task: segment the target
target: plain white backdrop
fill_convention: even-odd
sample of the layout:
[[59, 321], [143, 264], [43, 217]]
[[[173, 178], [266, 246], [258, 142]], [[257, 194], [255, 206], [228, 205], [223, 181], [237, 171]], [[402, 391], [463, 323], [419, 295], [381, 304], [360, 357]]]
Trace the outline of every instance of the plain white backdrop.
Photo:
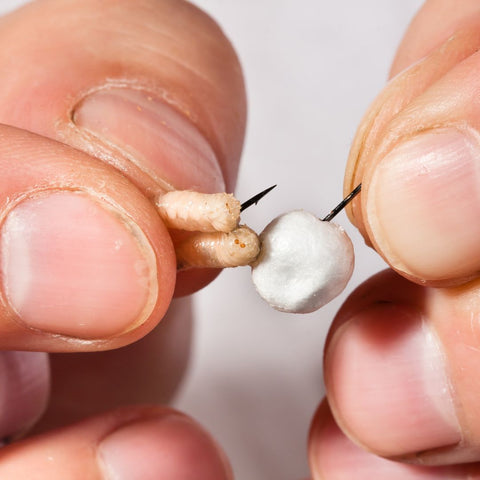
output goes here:
[[[238, 198], [243, 199], [276, 182], [278, 188], [256, 206], [245, 213], [244, 220], [259, 232], [274, 216], [288, 210], [303, 208], [323, 217], [342, 197], [343, 171], [350, 143], [364, 111], [384, 84], [394, 52], [409, 21], [422, 2], [418, 0], [194, 0], [197, 4], [216, 19], [233, 42], [243, 64], [249, 99], [249, 119], [247, 136], [237, 191]], [[373, 273], [385, 267], [384, 263], [367, 247], [341, 214], [337, 219], [351, 235], [356, 249], [356, 270], [345, 294], [315, 314], [296, 316], [274, 312], [257, 296], [251, 283], [248, 269], [227, 270], [212, 284], [196, 296], [194, 351], [190, 368], [175, 405], [195, 417], [213, 433], [229, 455], [238, 480], [292, 480], [307, 476], [306, 441], [310, 419], [324, 392], [322, 377], [322, 351], [327, 329], [346, 294]], [[0, 13], [26, 2], [21, 0], [0, 0]]]

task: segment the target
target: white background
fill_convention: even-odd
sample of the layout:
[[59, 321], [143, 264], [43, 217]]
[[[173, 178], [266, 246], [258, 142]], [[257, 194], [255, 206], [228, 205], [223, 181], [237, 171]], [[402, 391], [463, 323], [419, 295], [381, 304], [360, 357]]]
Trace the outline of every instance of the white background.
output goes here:
[[[244, 221], [259, 231], [275, 216], [287, 210], [303, 208], [323, 216], [341, 199], [343, 171], [350, 143], [363, 112], [384, 84], [395, 49], [409, 21], [422, 2], [418, 0], [195, 0], [219, 22], [237, 49], [244, 68], [249, 95], [249, 118], [247, 138], [237, 192], [242, 200], [276, 182], [278, 188], [244, 215]], [[323, 394], [322, 369], [322, 350], [327, 329], [346, 294], [375, 271], [384, 267], [383, 262], [366, 247], [342, 214], [337, 221], [346, 227], [354, 242], [356, 251], [356, 270], [345, 294], [317, 313], [304, 316], [281, 314], [272, 310], [257, 297], [246, 268], [225, 272], [211, 285], [196, 296], [196, 320], [193, 358], [189, 372], [175, 405], [198, 419], [211, 430], [230, 456], [238, 480], [293, 480], [307, 475], [306, 440], [310, 419]], [[25, 2], [18, 0], [0, 0], [0, 13]]]

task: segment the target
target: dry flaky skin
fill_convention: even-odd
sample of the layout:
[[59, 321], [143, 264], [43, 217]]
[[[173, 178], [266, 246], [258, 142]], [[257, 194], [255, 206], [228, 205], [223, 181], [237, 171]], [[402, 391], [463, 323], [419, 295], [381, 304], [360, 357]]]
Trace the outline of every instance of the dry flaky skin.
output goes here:
[[221, 232], [209, 233], [200, 232], [190, 237], [175, 247], [178, 269], [184, 269], [193, 267], [214, 268], [218, 268], [244, 266], [248, 265], [255, 261], [260, 251], [260, 242], [256, 233], [247, 226], [242, 226], [228, 233]]
[[162, 219], [169, 228], [191, 231], [206, 232], [230, 232], [238, 226], [240, 215], [241, 204], [233, 195], [225, 193], [206, 194], [192, 191], [171, 191], [159, 197], [156, 202], [158, 210]]

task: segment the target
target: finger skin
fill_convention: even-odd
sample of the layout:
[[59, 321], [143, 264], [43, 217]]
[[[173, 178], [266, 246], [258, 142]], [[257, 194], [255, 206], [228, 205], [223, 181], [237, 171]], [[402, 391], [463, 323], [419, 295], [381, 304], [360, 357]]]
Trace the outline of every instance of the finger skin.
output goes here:
[[436, 48], [442, 44], [453, 34], [460, 29], [466, 19], [477, 14], [479, 10], [479, 6], [477, 0], [463, 0], [460, 4], [454, 0], [427, 0], [411, 22], [398, 49], [390, 71], [390, 79], [403, 70], [429, 54]]
[[223, 453], [208, 434], [195, 422], [184, 415], [171, 409], [159, 407], [130, 407], [112, 411], [67, 427], [27, 439], [3, 448], [0, 452], [0, 475], [2, 479], [9, 480], [28, 478], [43, 480], [69, 479], [73, 480], [123, 478], [133, 479], [162, 478], [213, 480], [226, 480], [232, 478], [230, 467]]
[[469, 478], [477, 478], [480, 472], [479, 464], [453, 466], [431, 467], [412, 465], [396, 462], [379, 457], [364, 450], [346, 437], [334, 421], [327, 402], [323, 401], [316, 412], [309, 435], [309, 461], [314, 480], [332, 479], [343, 480], [354, 478], [358, 480], [382, 479], [397, 480], [421, 480], [446, 479], [451, 480]]
[[[476, 52], [480, 44], [480, 36], [476, 27], [477, 19], [476, 17], [469, 26], [464, 26], [445, 42], [409, 68], [408, 71], [403, 71], [390, 81], [369, 108], [359, 126], [351, 148], [346, 169], [344, 191], [346, 195], [360, 183], [365, 182], [365, 169], [371, 164], [373, 155], [378, 156], [378, 148], [387, 132], [390, 132], [390, 123], [418, 97], [453, 68], [458, 64]], [[361, 203], [357, 197], [346, 209], [350, 219], [359, 229], [367, 243], [371, 243], [364, 223]], [[411, 115], [412, 123], [424, 129], [421, 117]]]
[[[480, 366], [478, 352], [480, 334], [476, 320], [480, 306], [478, 299], [478, 280], [454, 290], [421, 287], [408, 281], [391, 271], [384, 271], [371, 278], [354, 291], [341, 308], [328, 335], [325, 352], [324, 371], [328, 399], [337, 422], [349, 436], [369, 450], [382, 455], [420, 463], [436, 465], [478, 461], [480, 457], [480, 420], [478, 416], [478, 400], [480, 393], [480, 385], [476, 380]], [[458, 443], [416, 452], [409, 451], [415, 440], [426, 434], [432, 442], [436, 441], [435, 432], [423, 431], [419, 420], [416, 429], [412, 430], [409, 415], [417, 415], [419, 410], [412, 411], [411, 407], [428, 403], [441, 393], [433, 389], [424, 399], [422, 393], [410, 393], [413, 379], [423, 371], [425, 359], [417, 356], [413, 349], [410, 356], [390, 358], [389, 354], [407, 336], [405, 317], [394, 318], [389, 314], [392, 308], [408, 308], [419, 312], [419, 318], [439, 342], [441, 357], [434, 365], [435, 370], [444, 369], [460, 434]], [[363, 355], [351, 358], [362, 343], [370, 353], [377, 352], [384, 361], [368, 366]], [[360, 325], [362, 329], [361, 337], [355, 336], [357, 345], [352, 345], [347, 352], [338, 349], [339, 339], [345, 338]], [[411, 374], [400, 378], [395, 372], [398, 365], [410, 369]], [[353, 375], [369, 378], [368, 382], [355, 387]], [[378, 321], [372, 322], [373, 311], [386, 313]], [[420, 415], [436, 413], [436, 407], [430, 405]], [[387, 328], [397, 332], [393, 338], [385, 334]], [[388, 389], [383, 371], [388, 375], [391, 371]], [[396, 406], [397, 398], [404, 399], [402, 405]], [[391, 433], [399, 434], [396, 440], [391, 440]], [[427, 388], [432, 389], [431, 380], [427, 378]], [[397, 432], [392, 432], [392, 423], [397, 425]], [[351, 322], [361, 314], [357, 323]]]
[[62, 190], [83, 192], [122, 208], [127, 218], [131, 218], [144, 234], [155, 256], [156, 282], [152, 286], [156, 300], [149, 315], [140, 325], [132, 325], [131, 329], [112, 338], [86, 340], [48, 333], [44, 334], [26, 325], [12, 309], [5, 292], [5, 278], [2, 287], [2, 300], [0, 304], [0, 330], [1, 346], [5, 349], [51, 351], [78, 351], [101, 350], [122, 346], [144, 336], [149, 331], [160, 321], [170, 302], [174, 287], [175, 271], [175, 259], [170, 237], [151, 203], [122, 175], [109, 166], [78, 151], [48, 139], [7, 126], [0, 126], [0, 209], [2, 222], [9, 211], [15, 211], [14, 207], [40, 194], [44, 195]]
[[[0, 115], [4, 122], [62, 141], [88, 153], [117, 168], [151, 199], [157, 194], [161, 186], [123, 151], [86, 134], [73, 121], [76, 107], [94, 91], [129, 86], [159, 97], [194, 124], [214, 150], [229, 189], [234, 185], [244, 135], [246, 103], [241, 69], [232, 47], [216, 24], [196, 8], [184, 2], [103, 2], [100, 10], [97, 2], [69, 1], [41, 1], [30, 4], [0, 21], [0, 43], [15, 49], [15, 62], [7, 55], [0, 55], [4, 71], [5, 102], [0, 108]], [[93, 355], [88, 359], [75, 355], [70, 357], [54, 356], [52, 360], [53, 374], [52, 403], [38, 430], [54, 426], [124, 403], [166, 402], [177, 387], [186, 363], [190, 329], [190, 317], [183, 316], [161, 326], [157, 332], [127, 349]], [[141, 328], [116, 339], [88, 342], [60, 337], [42, 338], [37, 332], [27, 331], [24, 338], [9, 333], [6, 346], [57, 351], [76, 351], [109, 349], [131, 342], [148, 332], [162, 316], [160, 307]], [[198, 271], [177, 275], [176, 295], [183, 295], [202, 287], [218, 274], [218, 270]], [[171, 263], [169, 238], [160, 238], [158, 231], [151, 239]], [[200, 185], [192, 173], [177, 179], [184, 186], [208, 190], [210, 186]], [[169, 301], [169, 292], [175, 275], [173, 271], [168, 279], [161, 278], [164, 309]], [[108, 169], [104, 169], [103, 181], [116, 190], [119, 176], [115, 174], [110, 179]], [[90, 181], [90, 162], [85, 167], [83, 187], [96, 188]], [[119, 196], [129, 198], [130, 192], [118, 188]], [[155, 216], [150, 229], [160, 228]], [[152, 384], [150, 374], [161, 380]], [[127, 364], [120, 372], [118, 363]], [[29, 150], [37, 149], [38, 145], [30, 145]], [[143, 208], [150, 211], [143, 200]], [[54, 160], [51, 170], [57, 167]]]
[[[150, 200], [165, 188], [165, 182], [173, 188], [209, 191], [220, 189], [230, 191], [234, 188], [244, 138], [246, 115], [246, 97], [241, 68], [232, 46], [215, 22], [197, 8], [186, 2], [177, 0], [105, 1], [99, 6], [96, 0], [42, 0], [33, 2], [3, 18], [0, 23], [0, 67], [3, 73], [0, 97], [0, 122], [28, 130], [73, 146], [117, 168], [144, 192]], [[198, 153], [194, 148], [185, 156], [191, 157], [192, 168], [181, 168], [172, 156], [183, 149], [187, 152], [191, 143], [187, 138], [191, 133], [201, 145], [201, 149], [213, 152], [211, 162], [218, 162], [222, 176], [215, 181], [202, 173], [203, 165], [197, 165]], [[186, 295], [206, 285], [218, 274], [218, 269], [178, 273], [176, 295]], [[101, 109], [111, 101], [108, 96], [111, 92], [138, 95], [157, 106], [153, 115], [142, 106], [118, 101], [119, 115]], [[92, 134], [92, 128], [82, 128], [81, 105], [88, 105], [89, 116], [96, 115], [101, 134]], [[174, 123], [184, 125], [171, 144], [161, 136], [162, 128]], [[120, 141], [103, 140], [104, 133], [111, 131]], [[160, 136], [154, 146], [150, 131]], [[102, 103], [88, 101], [94, 98], [100, 99]], [[164, 178], [168, 169], [171, 178]]]
[[[339, 312], [328, 338], [325, 356], [325, 377], [329, 402], [337, 423], [354, 442], [375, 453], [392, 458], [434, 465], [479, 461], [478, 385], [476, 381], [478, 366], [478, 335], [476, 321], [480, 307], [478, 303], [478, 266], [475, 252], [457, 244], [458, 262], [466, 261], [467, 268], [446, 270], [434, 275], [402, 269], [386, 249], [384, 241], [378, 235], [368, 200], [376, 173], [386, 164], [381, 162], [409, 143], [441, 131], [466, 132], [476, 135], [479, 120], [477, 100], [480, 38], [478, 34], [480, 22], [478, 2], [428, 1], [414, 20], [401, 45], [392, 70], [393, 78], [368, 111], [358, 131], [352, 149], [345, 181], [346, 192], [362, 182], [362, 195], [352, 205], [349, 214], [366, 239], [405, 279], [390, 272], [384, 272], [367, 281], [354, 292]], [[459, 226], [446, 223], [444, 233], [470, 231], [468, 222], [462, 223], [461, 197], [452, 196], [450, 204], [458, 207]], [[454, 411], [454, 430], [458, 427], [458, 437], [438, 427], [451, 415], [444, 408], [449, 397]], [[437, 350], [434, 356], [425, 356], [427, 337], [432, 338]], [[433, 191], [425, 191], [425, 203], [441, 198]], [[412, 178], [430, 174], [428, 165], [423, 173], [420, 169]], [[468, 192], [468, 178], [459, 186]], [[448, 213], [439, 207], [438, 217]], [[414, 348], [404, 350], [407, 340]], [[422, 387], [413, 393], [418, 380]], [[425, 249], [434, 247], [426, 241]], [[445, 258], [451, 253], [445, 248]], [[429, 251], [424, 255], [428, 263]]]
[[[464, 0], [459, 8], [459, 3], [451, 0], [427, 0], [412, 21], [403, 38], [391, 67], [390, 82], [375, 100], [361, 122], [350, 153], [345, 182], [345, 194], [349, 193], [360, 180], [364, 159], [360, 151], [365, 149], [367, 155], [385, 127], [384, 125], [415, 98], [455, 65], [477, 51], [479, 43], [476, 24], [480, 8], [475, 0]], [[353, 221], [356, 213], [360, 219], [361, 212], [353, 212], [347, 207]], [[361, 220], [357, 226], [361, 227]]]
[[[472, 12], [472, 4], [466, 1], [466, 12], [461, 20], [459, 14], [452, 16], [450, 27], [456, 30], [439, 45], [434, 45], [427, 55], [393, 78], [370, 108], [360, 126], [351, 150], [345, 180], [345, 192], [349, 191], [355, 186], [362, 182], [362, 195], [354, 201], [349, 210], [350, 217], [364, 236], [367, 243], [373, 246], [396, 271], [415, 282], [445, 286], [458, 284], [476, 277], [478, 270], [477, 253], [459, 242], [458, 248], [459, 254], [465, 248], [465, 265], [457, 269], [457, 259], [453, 264], [430, 269], [414, 265], [417, 260], [410, 260], [407, 250], [413, 248], [404, 246], [405, 251], [400, 251], [388, 238], [390, 228], [392, 237], [396, 235], [388, 224], [383, 233], [375, 221], [376, 211], [370, 198], [375, 197], [376, 190], [371, 190], [372, 185], [385, 160], [397, 156], [403, 146], [429, 132], [436, 133], [447, 127], [451, 131], [471, 132], [475, 136], [478, 129], [479, 117], [477, 103], [479, 56], [477, 52], [480, 45], [479, 29], [480, 21], [480, 11]], [[435, 220], [435, 204], [441, 202], [443, 188], [437, 187], [428, 192], [428, 187], [423, 187], [427, 208], [438, 227], [442, 220], [442, 210], [438, 207]], [[435, 9], [431, 8], [422, 13], [404, 41], [410, 44], [409, 35], [422, 37], [419, 21], [429, 25], [436, 19], [428, 17]], [[458, 212], [466, 211], [475, 206], [475, 195], [468, 197], [468, 185], [464, 192], [468, 208], [458, 202]], [[405, 182], [411, 180], [421, 184], [422, 172], [419, 165], [417, 173], [408, 172]], [[444, 230], [457, 230], [458, 226], [447, 217]], [[417, 232], [417, 225], [413, 222], [410, 227], [405, 224], [403, 231]], [[449, 31], [444, 18], [441, 31], [445, 34]], [[456, 196], [445, 194], [445, 199], [451, 198], [454, 206]], [[428, 259], [429, 252], [418, 254]], [[391, 198], [396, 198], [396, 192], [390, 192]], [[437, 151], [432, 146], [431, 151], [437, 155]], [[423, 241], [417, 240], [414, 244], [419, 245]], [[388, 192], [382, 194], [384, 198], [388, 197]], [[382, 204], [389, 204], [388, 198]], [[397, 215], [392, 211], [392, 219]], [[470, 241], [474, 243], [474, 233]], [[425, 237], [425, 245], [430, 241]], [[432, 258], [433, 265], [438, 262]], [[459, 223], [462, 217], [458, 216]]]
[[[108, 0], [102, 3], [102, 9], [95, 0], [43, 0], [33, 2], [3, 18], [0, 30], [0, 44], [9, 45], [10, 51], [0, 54], [0, 67], [11, 74], [2, 78], [0, 121], [21, 128], [82, 147], [81, 139], [75, 138], [71, 116], [76, 104], [89, 92], [109, 84], [134, 83], [154, 92], [188, 116], [205, 135], [214, 147], [229, 189], [234, 185], [245, 127], [246, 103], [242, 74], [235, 52], [215, 22], [197, 8], [187, 2], [175, 0], [140, 0], [133, 4], [128, 0]], [[122, 158], [106, 158], [102, 155], [103, 160], [112, 162], [133, 178], [141, 174]], [[142, 177], [137, 180], [139, 185], [154, 189], [150, 180]], [[82, 145], [89, 153], [101, 155], [90, 146]]]

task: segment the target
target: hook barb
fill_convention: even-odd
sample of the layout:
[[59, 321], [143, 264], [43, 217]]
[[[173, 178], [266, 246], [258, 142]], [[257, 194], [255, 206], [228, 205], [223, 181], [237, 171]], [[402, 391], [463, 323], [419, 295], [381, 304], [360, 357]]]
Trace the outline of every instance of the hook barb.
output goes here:
[[266, 195], [278, 185], [274, 185], [270, 187], [255, 195], [243, 203], [241, 205], [240, 211], [242, 212], [246, 209], [255, 204], [255, 205]]
[[345, 208], [348, 203], [349, 203], [360, 193], [362, 184], [360, 183], [357, 187], [338, 204], [329, 214], [322, 219], [322, 221], [329, 221], [333, 219], [341, 210]]

